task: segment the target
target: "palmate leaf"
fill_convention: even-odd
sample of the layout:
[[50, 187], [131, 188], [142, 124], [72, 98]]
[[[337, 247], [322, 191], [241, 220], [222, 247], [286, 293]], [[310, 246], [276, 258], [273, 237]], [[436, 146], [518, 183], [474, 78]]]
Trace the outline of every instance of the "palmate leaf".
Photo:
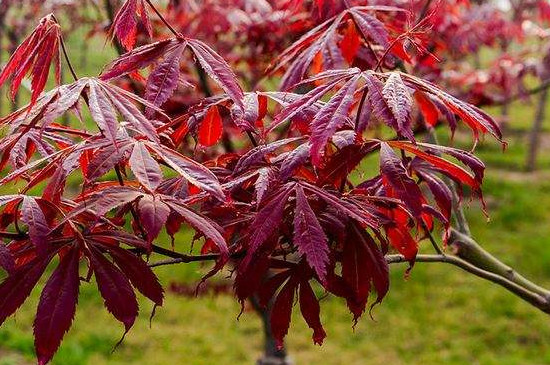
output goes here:
[[[284, 104], [282, 110], [275, 116], [270, 131], [287, 121], [300, 115], [308, 108], [315, 106], [317, 112], [311, 116], [306, 116], [306, 120], [311, 120], [312, 130], [310, 139], [312, 147], [310, 150], [313, 163], [318, 166], [322, 163], [322, 156], [326, 143], [340, 130], [352, 130], [352, 120], [357, 121], [353, 128], [358, 131], [363, 131], [373, 116], [391, 128], [400, 136], [404, 136], [412, 142], [416, 143], [412, 129], [411, 116], [413, 105], [413, 93], [422, 93], [429, 96], [430, 102], [446, 116], [453, 131], [455, 127], [454, 113], [464, 120], [478, 138], [479, 133], [488, 131], [500, 140], [501, 134], [494, 120], [476, 107], [456, 99], [430, 83], [399, 72], [377, 73], [370, 71], [361, 72], [357, 69], [329, 70], [298, 84], [322, 83], [300, 97], [292, 93], [291, 101]], [[331, 91], [335, 92], [326, 103], [321, 102]], [[352, 105], [359, 105], [354, 116], [351, 112]], [[366, 99], [359, 101], [358, 96], [366, 94]], [[426, 104], [423, 98], [420, 103]], [[364, 85], [359, 81], [364, 79]]]
[[153, 159], [145, 144], [138, 141], [134, 146], [132, 153], [129, 159], [129, 164], [132, 171], [140, 183], [151, 191], [153, 191], [158, 187], [162, 180], [162, 172], [159, 165], [155, 159]]
[[[86, 256], [92, 270], [96, 277], [97, 284], [108, 310], [123, 323], [127, 331], [132, 325], [137, 314], [137, 302], [131, 284], [157, 305], [163, 305], [163, 291], [157, 279], [144, 261], [134, 254], [118, 246], [119, 241], [139, 247], [143, 245], [133, 243], [137, 238], [113, 230], [80, 235], [74, 240], [65, 238], [55, 249], [50, 248], [45, 252], [20, 265], [0, 285], [1, 298], [0, 303], [0, 322], [2, 322], [18, 308], [26, 299], [55, 255], [59, 252], [60, 261], [48, 280], [41, 294], [34, 325], [35, 346], [39, 364], [45, 364], [49, 362], [58, 348], [64, 335], [72, 324], [77, 304], [80, 281], [79, 266], [82, 254]], [[109, 261], [105, 255], [107, 251], [114, 261]]]
[[[93, 275], [107, 308], [129, 331], [138, 315], [137, 290], [158, 306], [164, 303], [164, 291], [142, 255], [178, 256], [158, 241], [164, 228], [173, 237], [187, 223], [204, 242], [199, 259], [217, 261], [207, 278], [230, 263], [236, 268], [235, 291], [240, 302], [254, 295], [262, 305], [273, 304], [270, 321], [275, 339], [280, 347], [289, 329], [293, 305], [299, 302], [300, 312], [313, 333], [313, 342], [321, 344], [326, 335], [320, 320], [320, 304], [314, 290], [321, 289], [344, 298], [356, 322], [369, 305], [380, 303], [389, 289], [388, 267], [385, 256], [390, 244], [412, 264], [418, 251], [417, 237], [433, 229], [437, 218], [448, 232], [454, 196], [441, 175], [481, 193], [484, 165], [469, 152], [416, 142], [411, 122], [421, 113], [431, 127], [444, 116], [453, 130], [458, 116], [477, 134], [488, 132], [500, 138], [494, 121], [480, 110], [449, 95], [431, 83], [400, 72], [375, 72], [394, 65], [381, 54], [405, 55], [389, 48], [403, 25], [403, 10], [385, 6], [354, 6], [323, 0], [313, 1], [321, 20], [335, 15], [308, 32], [283, 53], [270, 71], [286, 70], [281, 85], [304, 93], [257, 91], [243, 93], [230, 66], [206, 43], [181, 35], [134, 49], [138, 32], [153, 33], [144, 0], [124, 0], [111, 31], [129, 51], [108, 65], [99, 78], [84, 78], [41, 95], [36, 94], [49, 75], [49, 63], [57, 63], [58, 25], [50, 24], [53, 33], [31, 36], [34, 45], [18, 52], [0, 77], [12, 77], [16, 89], [27, 72], [32, 75], [32, 104], [0, 120], [7, 132], [0, 142], [0, 170], [11, 164], [0, 184], [26, 179], [22, 193], [44, 185], [42, 198], [17, 195], [0, 197], [3, 208], [0, 225], [10, 243], [0, 245], [0, 267], [10, 275], [0, 284], [0, 323], [22, 304], [52, 261], [56, 264], [42, 294], [35, 323], [35, 345], [40, 364], [48, 363], [72, 323], [78, 298], [79, 268], [88, 265], [88, 279]], [[185, 51], [225, 94], [189, 103], [186, 95], [173, 95], [189, 69]], [[58, 117], [71, 110], [83, 121], [81, 107], [85, 102], [99, 130], [74, 129], [56, 124]], [[357, 186], [351, 173], [366, 157], [380, 149], [380, 173]], [[143, 68], [149, 68], [143, 98], [115, 84], [128, 75], [137, 80]], [[196, 149], [192, 159], [187, 136], [191, 132], [200, 146], [214, 146], [223, 136], [242, 138], [234, 126], [249, 134], [253, 146], [241, 139], [212, 148]], [[387, 141], [367, 139], [367, 130], [380, 120], [394, 132]], [[279, 4], [263, 2], [251, 6], [269, 10], [258, 12], [260, 25], [271, 19]], [[311, 20], [291, 11], [292, 31], [311, 27]], [[71, 173], [85, 178], [81, 191], [64, 188]], [[226, 50], [242, 71], [251, 65], [241, 61], [241, 48]], [[257, 31], [255, 21], [243, 27], [270, 39], [267, 50], [272, 48], [272, 34]], [[170, 113], [185, 113], [172, 120], [159, 109], [171, 99]], [[19, 232], [18, 221], [24, 223], [27, 232]], [[337, 69], [347, 63], [358, 67]], [[369, 296], [376, 292], [377, 298], [369, 303]], [[311, 11], [312, 1], [302, 4]]]
[[371, 236], [356, 224], [351, 224], [348, 233], [343, 250], [342, 269], [342, 277], [353, 293], [353, 297], [347, 299], [348, 306], [354, 316], [354, 320], [357, 321], [364, 311], [371, 291], [371, 282], [373, 283], [377, 293], [377, 297], [376, 301], [373, 305], [382, 301], [389, 289], [389, 268], [381, 251], [377, 246]]
[[134, 47], [136, 40], [138, 28], [137, 28], [139, 20], [140, 21], [150, 37], [152, 36], [152, 26], [147, 12], [145, 0], [126, 0], [115, 16], [110, 32], [113, 37], [116, 36], [125, 49], [129, 50]]
[[[100, 191], [96, 192], [81, 203], [73, 208], [64, 221], [65, 222], [87, 212], [94, 212], [97, 218], [105, 216], [109, 211], [130, 205], [138, 202], [138, 212], [143, 214], [145, 220], [145, 224], [153, 230], [148, 235], [149, 245], [160, 228], [162, 222], [163, 226], [168, 220], [166, 209], [168, 207], [170, 211], [179, 216], [196, 230], [215, 243], [219, 250], [224, 260], [228, 258], [228, 249], [226, 241], [220, 232], [221, 229], [211, 220], [193, 211], [187, 206], [186, 201], [170, 196], [154, 193], [147, 193], [138, 189], [126, 186], [119, 186], [117, 187], [108, 187]], [[155, 210], [155, 218], [151, 217], [151, 210]], [[145, 199], [140, 211], [140, 201]], [[155, 207], [146, 206], [153, 203]], [[166, 215], [166, 219], [162, 218]]]
[[0, 87], [12, 76], [12, 81], [10, 93], [13, 100], [19, 89], [22, 81], [26, 74], [30, 73], [32, 77], [31, 86], [31, 106], [36, 103], [37, 99], [44, 89], [48, 78], [52, 62], [55, 62], [56, 78], [58, 84], [60, 79], [60, 68], [59, 49], [61, 36], [60, 27], [52, 13], [39, 20], [39, 24], [34, 30], [16, 50], [10, 58], [0, 74]]
[[93, 247], [84, 252], [90, 261], [90, 265], [96, 278], [97, 286], [104, 300], [105, 306], [108, 310], [118, 320], [123, 323], [127, 332], [132, 327], [138, 314], [138, 305], [135, 294], [128, 279], [121, 270], [108, 260], [99, 252], [97, 248]]
[[480, 109], [472, 105], [458, 99], [443, 91], [431, 83], [416, 77], [404, 73], [400, 73], [402, 79], [410, 86], [416, 89], [424, 92], [434, 97], [447, 108], [452, 113], [456, 114], [468, 125], [474, 134], [474, 138], [477, 140], [480, 132], [483, 133], [489, 132], [497, 139], [502, 142], [502, 134], [496, 122], [488, 115]]
[[353, 102], [353, 92], [357, 86], [360, 76], [358, 75], [349, 80], [323, 107], [316, 115], [312, 121], [311, 150], [311, 155], [312, 161], [316, 166], [320, 165], [321, 159], [327, 142], [334, 134], [341, 127], [348, 121], [348, 114]]
[[304, 79], [316, 56], [320, 53], [326, 70], [336, 68], [334, 62], [335, 58], [343, 59], [340, 49], [334, 46], [339, 35], [338, 31], [346, 26], [348, 19], [352, 19], [358, 33], [362, 35], [364, 41], [368, 43], [375, 42], [384, 47], [388, 45], [388, 34], [383, 24], [369, 13], [380, 11], [385, 12], [407, 12], [401, 8], [386, 6], [358, 6], [346, 10], [322, 23], [305, 34], [279, 56], [270, 67], [269, 71], [274, 72], [284, 67], [288, 66], [281, 82], [280, 90], [288, 90]]
[[35, 346], [39, 364], [45, 364], [50, 361], [60, 344], [64, 335], [71, 326], [76, 310], [80, 283], [79, 270], [80, 252], [76, 249], [72, 249], [65, 254], [49, 279], [42, 292], [34, 323], [34, 328]]
[[[140, 104], [146, 107], [155, 109], [165, 120], [171, 120], [155, 106], [144, 100], [116, 86], [95, 78], [82, 78], [69, 85], [57, 88], [40, 98], [35, 105], [28, 106], [0, 120], [0, 124], [9, 124], [13, 128], [19, 128], [23, 123], [28, 122], [32, 125], [45, 127], [55, 119], [60, 116], [75, 105], [81, 96], [88, 100], [88, 104], [91, 116], [103, 134], [115, 144], [118, 136], [119, 126], [117, 115], [122, 116], [129, 125], [127, 129], [133, 132], [146, 137], [151, 141], [158, 142], [159, 138], [155, 126], [141, 111], [134, 103]], [[24, 134], [29, 128], [22, 128]]]
[[205, 72], [218, 84], [240, 109], [244, 111], [244, 93], [236, 78], [235, 74], [225, 60], [206, 44], [195, 39], [181, 37], [169, 39], [137, 48], [123, 55], [105, 68], [100, 76], [101, 80], [108, 80], [120, 77], [134, 72], [153, 64], [158, 63], [150, 75], [147, 84], [147, 100], [158, 106], [168, 99], [177, 85], [178, 76], [174, 79], [174, 75], [179, 74], [179, 63], [184, 51], [189, 48]]
[[[284, 339], [288, 332], [290, 324], [295, 295], [298, 294], [299, 300], [300, 311], [304, 319], [313, 332], [312, 336], [314, 343], [321, 345], [326, 336], [326, 333], [321, 323], [319, 302], [309, 282], [311, 278], [311, 272], [306, 269], [303, 260], [298, 263], [290, 266], [284, 271], [271, 277], [263, 286], [259, 295], [260, 305], [265, 306], [273, 299], [273, 309], [270, 316], [270, 323], [273, 335], [279, 348], [282, 348]], [[278, 289], [279, 289], [277, 296], [273, 298]]]

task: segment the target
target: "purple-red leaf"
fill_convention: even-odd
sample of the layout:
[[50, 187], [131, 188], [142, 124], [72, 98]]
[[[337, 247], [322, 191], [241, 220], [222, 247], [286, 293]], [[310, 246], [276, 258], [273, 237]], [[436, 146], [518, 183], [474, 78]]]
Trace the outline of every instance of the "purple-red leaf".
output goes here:
[[8, 274], [12, 274], [14, 272], [15, 268], [15, 260], [13, 255], [8, 247], [4, 244], [0, 243], [0, 268], [4, 269]]
[[36, 258], [18, 269], [0, 284], [0, 325], [21, 306], [30, 294], [32, 290], [36, 285], [53, 256], [54, 255], [50, 254], [45, 256], [41, 256]]
[[380, 171], [385, 185], [393, 190], [399, 199], [401, 199], [405, 204], [407, 209], [411, 211], [415, 217], [420, 217], [422, 210], [422, 193], [416, 182], [412, 179], [399, 158], [388, 144], [384, 142], [381, 142], [380, 147]]
[[208, 147], [218, 143], [222, 136], [223, 130], [223, 126], [222, 119], [217, 106], [215, 105], [210, 107], [200, 125], [198, 133], [198, 139], [200, 144], [206, 147]]
[[316, 273], [321, 281], [325, 281], [329, 259], [328, 255], [329, 251], [328, 242], [325, 234], [314, 212], [309, 204], [303, 189], [299, 184], [296, 188], [296, 207], [294, 215], [294, 237], [293, 242], [301, 254], [305, 256], [306, 260], [310, 266]]
[[412, 141], [414, 141], [414, 136], [411, 127], [412, 98], [407, 88], [400, 77], [399, 73], [392, 72], [386, 81], [382, 90], [382, 94], [396, 121], [397, 127], [397, 131], [402, 135]]
[[199, 62], [202, 67], [206, 72], [227, 94], [240, 108], [244, 110], [244, 106], [243, 102], [244, 96], [244, 92], [238, 83], [235, 75], [225, 60], [207, 45], [200, 41], [193, 39], [189, 39], [188, 43]]
[[144, 227], [148, 242], [151, 243], [159, 234], [162, 228], [166, 222], [170, 213], [169, 207], [159, 199], [151, 196], [144, 196], [138, 203], [138, 209], [140, 220]]
[[356, 8], [349, 9], [354, 22], [357, 27], [364, 38], [370, 37], [372, 39], [378, 44], [386, 48], [389, 46], [389, 37], [388, 32], [384, 26], [384, 23], [383, 23], [375, 17], [363, 11], [361, 11]]
[[[406, 100], [411, 97], [405, 87], [395, 76], [390, 83], [386, 87], [372, 72], [367, 72], [363, 74], [365, 78], [368, 91], [367, 97], [374, 115], [380, 120], [400, 134], [414, 141], [414, 136], [411, 129], [410, 122], [410, 100]], [[400, 109], [401, 103], [407, 109]]]
[[133, 48], [136, 42], [138, 26], [138, 21], [139, 19], [142, 23], [149, 36], [152, 36], [152, 27], [147, 12], [144, 0], [127, 0], [122, 6], [114, 18], [111, 31], [119, 40], [125, 49], [129, 50]]
[[287, 335], [290, 324], [293, 303], [294, 301], [294, 294], [296, 290], [296, 284], [291, 278], [282, 288], [274, 302], [270, 317], [271, 329], [274, 338], [275, 338], [278, 349], [283, 347], [284, 337]]
[[261, 246], [278, 228], [283, 218], [283, 213], [288, 199], [291, 193], [291, 189], [286, 188], [278, 192], [269, 198], [269, 202], [257, 213], [253, 222], [250, 226], [250, 235], [249, 244], [246, 257], [243, 263], [244, 267], [248, 266], [248, 265], [253, 258], [256, 252]]
[[164, 292], [156, 276], [144, 261], [134, 254], [124, 249], [114, 246], [108, 247], [108, 249], [111, 256], [116, 264], [122, 271], [130, 281], [135, 288], [146, 297], [159, 306], [163, 306], [164, 296]]
[[40, 252], [45, 252], [47, 245], [47, 237], [50, 230], [45, 216], [40, 206], [34, 197], [24, 197], [22, 201], [21, 210], [21, 219], [29, 228], [29, 235], [32, 242]]
[[89, 82], [89, 91], [88, 95], [89, 103], [88, 103], [91, 116], [98, 126], [108, 139], [115, 143], [117, 135], [118, 127], [117, 117], [109, 100], [96, 82]]
[[151, 146], [161, 158], [172, 168], [192, 184], [211, 194], [219, 200], [224, 201], [225, 199], [225, 195], [217, 178], [207, 167], [187, 157], [182, 155], [175, 151], [166, 147], [159, 148], [155, 146]]
[[100, 77], [101, 80], [106, 81], [137, 71], [152, 64], [164, 55], [170, 52], [181, 45], [181, 41], [174, 39], [166, 39], [137, 48], [121, 56], [105, 67]]
[[187, 43], [183, 43], [165, 56], [163, 61], [152, 71], [148, 78], [146, 86], [145, 96], [144, 98], [155, 106], [161, 106], [172, 96], [178, 85], [180, 69], [180, 60]]
[[344, 280], [351, 289], [354, 296], [353, 298], [347, 298], [347, 303], [349, 308], [354, 315], [355, 322], [361, 316], [365, 309], [371, 288], [371, 281], [376, 289], [378, 297], [376, 303], [380, 302], [386, 294], [389, 288], [389, 269], [382, 253], [368, 233], [356, 224], [352, 224], [348, 232], [348, 236], [343, 249], [342, 270], [342, 275]]
[[172, 209], [196, 230], [204, 234], [204, 236], [212, 240], [218, 248], [223, 259], [225, 260], [228, 256], [229, 251], [225, 240], [220, 232], [219, 228], [215, 226], [215, 223], [204, 217], [196, 213], [184, 206], [172, 200], [168, 202]]
[[138, 314], [138, 305], [135, 294], [127, 278], [120, 269], [119, 269], [108, 260], [95, 248], [91, 248], [86, 253], [90, 261], [90, 264], [96, 278], [98, 288], [104, 300], [105, 305], [109, 312], [118, 320], [124, 324], [126, 332], [132, 327]]
[[39, 365], [43, 365], [50, 361], [54, 354], [57, 350], [65, 334], [69, 329], [71, 325], [75, 314], [78, 298], [80, 280], [79, 275], [79, 259], [80, 251], [76, 249], [72, 249], [62, 257], [59, 265], [51, 276], [43, 290], [40, 299], [34, 324], [35, 347]]
[[333, 134], [349, 120], [348, 113], [353, 103], [354, 98], [353, 96], [359, 80], [360, 76], [356, 75], [343, 86], [326, 104], [316, 115], [312, 121], [311, 150], [311, 156], [313, 164], [319, 166], [326, 144]]
[[309, 327], [314, 330], [313, 337], [314, 343], [322, 345], [323, 341], [326, 336], [326, 333], [320, 321], [320, 307], [319, 302], [308, 282], [303, 281], [300, 283], [299, 296], [300, 310]]
[[162, 172], [159, 165], [155, 159], [153, 159], [144, 143], [137, 142], [129, 159], [130, 168], [141, 184], [148, 188], [149, 190], [154, 191], [162, 181]]

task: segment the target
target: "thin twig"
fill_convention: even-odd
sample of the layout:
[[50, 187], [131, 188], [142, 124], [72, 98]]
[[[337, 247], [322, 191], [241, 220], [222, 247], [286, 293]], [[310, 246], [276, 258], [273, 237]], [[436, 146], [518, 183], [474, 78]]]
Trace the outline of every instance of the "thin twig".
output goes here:
[[18, 233], [14, 233], [10, 232], [0, 231], [0, 238], [5, 238], [14, 240], [18, 240], [25, 239], [29, 237], [27, 233], [23, 232]]
[[445, 255], [434, 238], [425, 222], [421, 219], [421, 221], [420, 219], [421, 225], [433, 247], [437, 254], [441, 255]]
[[148, 5], [149, 5], [159, 18], [170, 31], [178, 38], [182, 38], [182, 37], [181, 33], [177, 32], [172, 26], [157, 9], [152, 3], [150, 0], [145, 0]]
[[67, 65], [71, 73], [71, 74], [75, 81], [78, 81], [78, 77], [68, 55], [67, 49], [64, 41], [63, 36], [60, 36], [60, 42], [64, 57], [67, 63]]

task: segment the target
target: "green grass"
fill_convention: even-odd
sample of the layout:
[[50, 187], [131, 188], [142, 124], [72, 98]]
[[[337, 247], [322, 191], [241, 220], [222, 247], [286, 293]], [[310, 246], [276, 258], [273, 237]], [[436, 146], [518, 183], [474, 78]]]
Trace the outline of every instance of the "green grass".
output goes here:
[[[357, 365], [362, 364], [535, 364], [550, 363], [550, 318], [499, 287], [471, 276], [451, 266], [418, 263], [408, 280], [404, 279], [404, 266], [392, 267], [391, 290], [384, 302], [375, 309], [375, 322], [365, 317], [353, 331], [351, 317], [342, 301], [332, 297], [324, 298], [321, 317], [329, 336], [322, 347], [314, 346], [310, 339], [311, 333], [296, 311], [287, 343], [290, 354], [297, 364]], [[165, 307], [158, 310], [150, 329], [148, 319], [152, 304], [141, 299], [141, 316], [121, 347], [111, 354], [113, 346], [123, 333], [123, 329], [104, 309], [94, 283], [82, 285], [76, 320], [54, 360], [54, 365], [183, 364], [253, 364], [262, 352], [261, 322], [253, 312], [248, 311], [237, 321], [240, 306], [231, 295], [190, 298], [168, 293]], [[478, 153], [488, 164], [485, 192], [491, 216], [490, 223], [482, 214], [477, 203], [473, 202], [467, 211], [474, 237], [490, 251], [537, 283], [550, 287], [550, 250], [547, 245], [550, 234], [550, 155], [543, 148], [540, 161], [541, 171], [535, 174], [520, 174], [525, 158], [526, 144], [524, 135], [511, 136], [509, 150], [503, 154], [497, 143], [487, 142], [479, 147]], [[39, 294], [36, 290], [23, 308], [0, 329], [0, 365], [23, 365], [33, 363], [32, 322]], [[197, 264], [158, 268], [157, 272], [164, 284], [195, 281], [207, 270]], [[112, 56], [108, 47], [103, 51], [103, 42], [95, 40], [90, 48], [86, 69], [89, 75], [97, 74], [107, 59]], [[511, 110], [510, 128], [524, 132], [532, 119], [533, 107], [517, 103]], [[458, 146], [469, 148], [468, 139], [460, 133], [454, 142]], [[73, 59], [83, 59], [76, 46]], [[80, 38], [73, 37], [70, 45], [78, 45]], [[183, 234], [178, 241], [189, 242], [189, 237]], [[364, 170], [372, 172], [375, 162]]]

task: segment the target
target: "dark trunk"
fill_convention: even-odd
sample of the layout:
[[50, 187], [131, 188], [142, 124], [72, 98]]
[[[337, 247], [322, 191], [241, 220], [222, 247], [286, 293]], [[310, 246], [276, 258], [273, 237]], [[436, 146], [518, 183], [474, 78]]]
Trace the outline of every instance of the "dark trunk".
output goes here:
[[526, 170], [530, 172], [536, 170], [536, 162], [539, 148], [540, 140], [540, 135], [542, 131], [543, 124], [545, 117], [546, 108], [548, 96], [548, 86], [540, 93], [534, 121], [532, 129], [530, 133], [528, 147], [528, 153], [526, 165]]
[[266, 308], [262, 308], [259, 304], [256, 298], [252, 298], [251, 301], [263, 324], [264, 336], [265, 339], [264, 344], [264, 355], [257, 361], [257, 365], [291, 365], [292, 363], [288, 357], [285, 349], [279, 350], [277, 348], [276, 342], [271, 333], [270, 320], [270, 307]]

